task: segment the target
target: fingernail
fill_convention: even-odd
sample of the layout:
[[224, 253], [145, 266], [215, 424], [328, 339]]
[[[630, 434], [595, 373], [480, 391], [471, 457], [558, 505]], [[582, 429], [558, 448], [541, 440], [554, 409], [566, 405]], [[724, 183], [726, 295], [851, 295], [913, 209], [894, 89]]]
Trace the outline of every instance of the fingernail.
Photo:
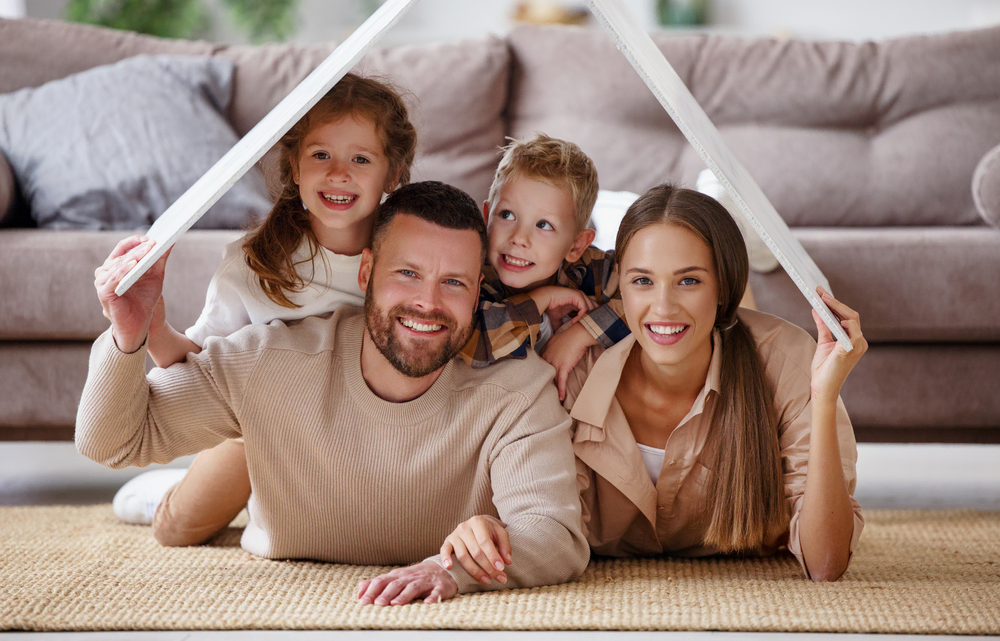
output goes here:
[[379, 605], [385, 605], [387, 604], [387, 600], [385, 598], [379, 597], [380, 598], [376, 599], [375, 603]]
[[448, 560], [447, 558], [442, 561], [443, 565], [445, 568], [449, 568], [451, 566], [451, 562], [449, 558]]
[[485, 585], [488, 585], [490, 581], [488, 575], [484, 575], [480, 577], [479, 581]]
[[504, 567], [503, 563], [499, 561], [496, 561], [494, 565], [497, 570], [502, 570]]
[[505, 574], [499, 574], [497, 578], [500, 583], [505, 583], [507, 582], [507, 578]]

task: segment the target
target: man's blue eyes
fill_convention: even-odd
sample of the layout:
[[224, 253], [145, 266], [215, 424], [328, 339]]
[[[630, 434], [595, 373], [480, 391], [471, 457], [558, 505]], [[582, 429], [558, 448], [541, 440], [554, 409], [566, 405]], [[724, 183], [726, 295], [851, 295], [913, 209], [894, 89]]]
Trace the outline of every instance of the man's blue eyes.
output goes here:
[[[444, 283], [451, 286], [463, 286], [463, 282], [456, 279], [448, 279], [444, 281]], [[401, 269], [403, 270], [399, 270], [400, 274], [407, 277], [417, 277], [417, 274], [411, 270]]]

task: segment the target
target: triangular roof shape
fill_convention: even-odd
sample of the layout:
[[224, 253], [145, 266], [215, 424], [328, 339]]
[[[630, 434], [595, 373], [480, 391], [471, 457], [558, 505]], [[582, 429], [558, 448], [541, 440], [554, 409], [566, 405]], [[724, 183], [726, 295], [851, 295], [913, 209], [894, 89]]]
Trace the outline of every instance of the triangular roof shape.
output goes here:
[[[619, 0], [585, 0], [590, 9], [708, 167], [723, 185], [734, 202], [844, 348], [850, 352], [851, 343], [837, 318], [815, 293], [818, 284], [830, 291], [828, 281], [776, 211], [752, 177], [734, 156], [709, 118], [646, 32]], [[156, 221], [147, 233], [157, 244], [119, 283], [115, 293], [122, 295], [158, 259], [328, 91], [333, 87], [418, 0], [388, 0], [170, 207]]]

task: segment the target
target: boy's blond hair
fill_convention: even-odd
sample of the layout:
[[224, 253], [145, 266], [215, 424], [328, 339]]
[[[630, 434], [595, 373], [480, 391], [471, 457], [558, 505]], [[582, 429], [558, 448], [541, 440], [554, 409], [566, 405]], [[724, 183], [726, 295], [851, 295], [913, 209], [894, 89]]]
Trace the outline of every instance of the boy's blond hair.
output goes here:
[[553, 186], [570, 189], [575, 205], [574, 218], [578, 232], [588, 228], [590, 224], [591, 214], [598, 195], [598, 178], [596, 169], [591, 159], [574, 143], [550, 137], [537, 131], [535, 138], [523, 142], [509, 137], [509, 144], [503, 148], [503, 153], [488, 195], [491, 215], [499, 199], [502, 186], [514, 177], [523, 177], [537, 180]]

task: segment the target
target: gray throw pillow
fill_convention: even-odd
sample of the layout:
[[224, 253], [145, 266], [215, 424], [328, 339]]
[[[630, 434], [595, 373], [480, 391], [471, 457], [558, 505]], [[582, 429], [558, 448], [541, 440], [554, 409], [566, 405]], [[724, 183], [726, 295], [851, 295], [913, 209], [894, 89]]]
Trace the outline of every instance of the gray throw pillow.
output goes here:
[[[58, 229], [145, 229], [237, 142], [236, 134], [223, 116], [231, 97], [233, 63], [224, 59], [194, 56], [137, 56], [34, 87], [0, 96], [0, 148], [7, 155], [37, 226]], [[237, 183], [194, 225], [201, 228], [241, 228], [254, 216], [265, 214], [271, 206], [261, 174], [255, 168]]]

